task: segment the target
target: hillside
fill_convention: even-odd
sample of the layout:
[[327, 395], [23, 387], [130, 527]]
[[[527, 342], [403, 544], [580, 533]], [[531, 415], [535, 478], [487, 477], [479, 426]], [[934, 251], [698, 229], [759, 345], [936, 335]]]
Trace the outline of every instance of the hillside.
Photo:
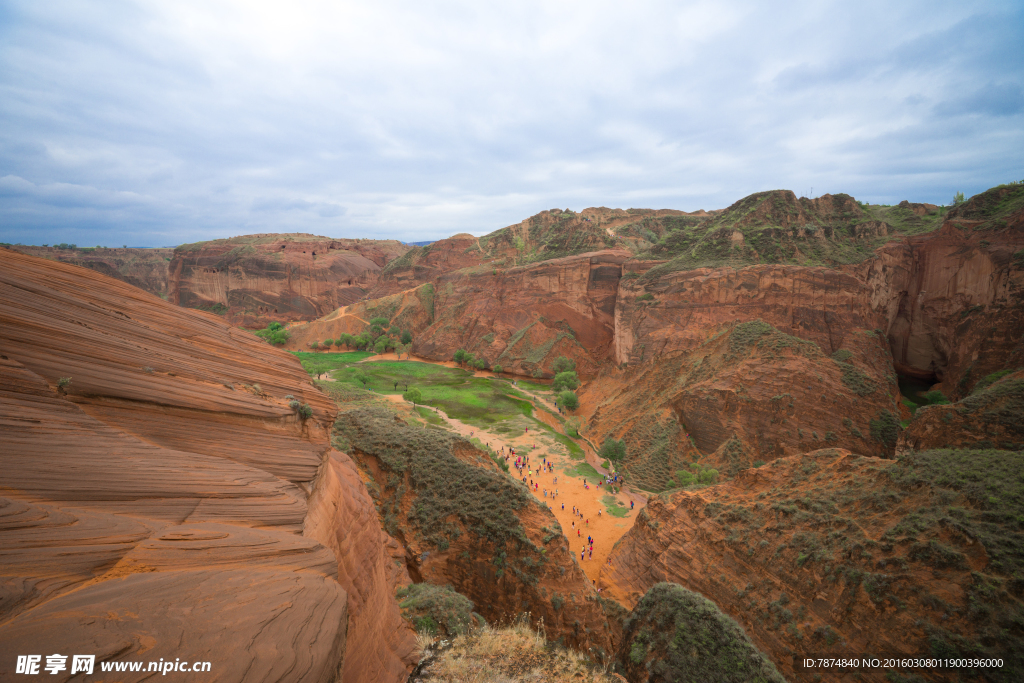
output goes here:
[[176, 248], [170, 266], [170, 301], [181, 306], [200, 309], [223, 315], [229, 322], [249, 327], [262, 327], [272, 321], [310, 320], [338, 307], [361, 299], [376, 283], [382, 267], [412, 248], [395, 240], [336, 239], [298, 233], [252, 235], [182, 245]]
[[15, 249], [26, 254], [81, 266], [122, 281], [165, 299], [169, 297], [169, 266], [174, 250], [167, 248], [142, 249], [136, 248], [79, 247], [70, 245], [58, 246], [19, 246]]
[[[374, 524], [374, 507], [351, 459], [330, 446], [329, 432], [336, 411], [293, 357], [209, 315], [177, 307], [127, 284], [79, 267], [0, 249], [0, 450], [4, 455], [0, 509], [5, 530], [0, 556], [6, 577], [0, 638], [8, 654], [37, 652], [44, 641], [49, 652], [96, 653], [98, 661], [181, 660], [212, 662], [217, 680], [322, 681], [402, 681], [412, 663], [413, 632], [404, 626], [394, 599], [386, 534]], [[289, 404], [308, 405], [308, 418]]]

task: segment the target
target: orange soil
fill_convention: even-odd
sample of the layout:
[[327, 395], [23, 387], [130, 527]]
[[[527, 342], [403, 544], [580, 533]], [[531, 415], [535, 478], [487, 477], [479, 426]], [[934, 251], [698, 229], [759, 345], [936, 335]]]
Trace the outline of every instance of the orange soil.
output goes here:
[[[539, 483], [539, 488], [533, 492], [536, 498], [548, 504], [561, 526], [577, 559], [588, 535], [594, 538], [593, 556], [588, 553], [580, 565], [590, 580], [596, 580], [615, 543], [633, 524], [635, 517], [646, 504], [646, 498], [640, 494], [623, 490], [614, 496], [620, 505], [628, 507], [632, 499], [635, 507], [625, 517], [617, 518], [608, 513], [601, 500], [609, 492], [596, 486], [593, 479], [588, 480], [590, 487], [585, 489], [582, 477], [564, 475], [564, 470], [573, 468], [582, 461], [570, 459], [561, 445], [545, 443], [541, 432], [527, 433], [517, 437], [482, 430], [457, 420], [438, 410], [437, 415], [445, 420], [451, 430], [468, 439], [477, 438], [496, 452], [513, 447], [520, 452], [528, 450], [530, 459], [529, 468], [534, 470], [533, 480]], [[588, 444], [582, 443], [588, 462], [602, 473], [606, 471], [597, 464], [597, 457]], [[537, 476], [536, 468], [545, 458], [554, 464], [554, 472]], [[560, 432], [564, 433], [557, 421], [538, 407], [534, 410], [537, 417], [550, 417], [545, 422]], [[394, 352], [370, 357], [361, 362], [376, 360], [398, 360]], [[451, 367], [457, 367], [454, 362], [437, 362], [413, 357], [413, 360]], [[381, 395], [392, 402], [408, 405], [400, 395]], [[535, 402], [549, 403], [545, 400], [527, 391], [522, 391]], [[516, 478], [516, 469], [512, 466], [515, 458], [509, 458], [510, 477]], [[480, 370], [474, 375], [484, 377], [495, 377], [495, 373]], [[572, 512], [575, 507], [585, 515], [582, 520]], [[556, 498], [549, 497], [555, 488], [559, 492]], [[532, 477], [524, 469], [528, 482]], [[549, 496], [543, 495], [546, 488]]]

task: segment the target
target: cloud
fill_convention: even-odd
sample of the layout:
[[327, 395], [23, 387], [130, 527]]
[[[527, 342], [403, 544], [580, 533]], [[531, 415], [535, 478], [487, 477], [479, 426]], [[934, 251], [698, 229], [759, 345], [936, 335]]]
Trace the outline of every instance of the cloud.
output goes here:
[[846, 192], [864, 199], [945, 202], [957, 188], [972, 193], [1021, 175], [1019, 150], [1024, 148], [1024, 14], [1018, 4], [995, 2], [754, 3], [743, 0], [621, 3], [607, 1], [494, 3], [316, 2], [288, 5], [250, 0], [90, 3], [5, 2], [0, 28], [0, 241], [169, 244], [255, 232], [282, 231], [421, 240], [465, 231], [482, 234], [551, 207], [645, 206], [691, 209], [723, 207], [754, 191], [785, 186], [802, 193]]

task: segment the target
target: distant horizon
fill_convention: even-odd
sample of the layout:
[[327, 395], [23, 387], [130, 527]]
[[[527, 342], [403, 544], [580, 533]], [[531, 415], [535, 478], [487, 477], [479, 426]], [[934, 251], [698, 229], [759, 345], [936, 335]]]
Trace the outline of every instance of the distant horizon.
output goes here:
[[[94, 248], [114, 249], [118, 248], [139, 249], [174, 249], [185, 244], [223, 239], [232, 239], [262, 234], [309, 234], [329, 239], [354, 239], [395, 240], [407, 245], [420, 246], [446, 239], [460, 233], [466, 233], [481, 237], [516, 223], [513, 223], [496, 228], [482, 231], [458, 231], [433, 239], [409, 241], [388, 237], [369, 237], [346, 235], [335, 235], [310, 233], [298, 230], [274, 232], [261, 231], [225, 236], [211, 237], [190, 242], [182, 242], [169, 246], [121, 246], [105, 244], [101, 245], [87, 245], [74, 243], [77, 249]], [[669, 207], [622, 207], [590, 206], [579, 209], [565, 208], [576, 213], [581, 213], [589, 209], [606, 208], [612, 210], [645, 210], [658, 211], [662, 210], [683, 211], [687, 213], [702, 211], [710, 212], [725, 209], [746, 197], [763, 192], [780, 191], [793, 191], [780, 188], [774, 190], [759, 190], [740, 198], [726, 206], [709, 209], [705, 208], [688, 210]], [[53, 247], [63, 242], [13, 243], [0, 240], [0, 243], [16, 246]], [[896, 205], [901, 201], [909, 201], [913, 203], [925, 203], [943, 207], [951, 206], [952, 202], [948, 203], [922, 202], [907, 198], [888, 204], [876, 204], [872, 202], [861, 202], [868, 204], [882, 206]], [[798, 199], [817, 199], [826, 195], [846, 194], [859, 201], [855, 195], [844, 192], [826, 192], [810, 197], [795, 193]], [[1024, 181], [1006, 181], [989, 186], [976, 193], [969, 195], [965, 193], [965, 199], [995, 187], [1012, 182], [1024, 182]], [[527, 218], [559, 207], [550, 207], [531, 214]]]
[[643, 4], [590, 3], [426, 4], [395, 0], [368, 5], [315, 1], [298, 5], [217, 0], [152, 3], [130, 0], [110, 4], [9, 0], [0, 11], [0, 242], [181, 244], [248, 233], [308, 232], [406, 241], [437, 240], [456, 233], [485, 234], [549, 207], [657, 206], [689, 211], [722, 207], [763, 188], [784, 187], [806, 197], [843, 192], [871, 204], [948, 203], [958, 190], [970, 195], [1024, 176], [1024, 4], [1002, 0], [838, 3], [652, 0]]

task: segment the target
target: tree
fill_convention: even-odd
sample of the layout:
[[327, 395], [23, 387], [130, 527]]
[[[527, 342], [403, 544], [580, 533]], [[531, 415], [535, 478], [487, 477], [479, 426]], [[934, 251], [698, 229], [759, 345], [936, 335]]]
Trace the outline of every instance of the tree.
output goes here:
[[319, 342], [317, 341], [311, 341], [309, 345], [311, 349], [315, 352], [318, 350], [319, 346]]
[[412, 335], [408, 330], [404, 330], [401, 335], [400, 340], [402, 344], [410, 344], [412, 341]]
[[602, 445], [600, 452], [600, 456], [611, 461], [616, 462], [622, 460], [626, 457], [626, 446], [624, 440], [617, 440], [611, 437], [607, 437]]
[[455, 362], [461, 365], [465, 360], [467, 355], [466, 351], [462, 349], [458, 349], [455, 353], [453, 358]]
[[290, 334], [281, 323], [275, 322], [271, 322], [265, 329], [254, 332], [254, 333], [274, 345], [283, 345], [288, 341]]
[[370, 378], [365, 374], [360, 372], [360, 373], [355, 374], [354, 379], [357, 381], [362, 383], [365, 388]]
[[499, 364], [495, 364], [492, 369], [494, 373], [499, 373], [499, 374], [503, 372], [503, 367]]
[[389, 322], [388, 318], [382, 317], [375, 317], [370, 320], [369, 323], [372, 326], [377, 326], [383, 329], [387, 329], [389, 326]]
[[556, 374], [575, 370], [575, 362], [572, 360], [564, 356], [559, 356], [553, 361], [552, 368]]
[[393, 385], [395, 390], [397, 391], [397, 387], [399, 383], [397, 379], [395, 380], [393, 380]]
[[571, 411], [576, 409], [579, 405], [578, 398], [572, 391], [566, 390], [559, 395], [559, 400], [562, 406]]
[[421, 401], [422, 397], [421, 392], [416, 388], [414, 387], [408, 390], [402, 395], [405, 400], [414, 404], [414, 406]]
[[323, 342], [323, 346], [325, 350], [330, 351], [331, 347], [336, 343], [333, 339], [327, 339]]
[[579, 430], [584, 426], [584, 422], [582, 418], [577, 416], [571, 416], [566, 419], [565, 424], [566, 429], [575, 432], [576, 436], [579, 437]]
[[575, 371], [565, 371], [557, 374], [552, 383], [552, 388], [556, 393], [567, 389], [574, 390], [579, 387], [579, 381]]
[[957, 206], [964, 203], [965, 199], [964, 194], [961, 190], [955, 193], [953, 200], [953, 206]]
[[376, 340], [373, 348], [376, 354], [382, 354], [386, 351], [388, 338], [386, 337], [381, 337]]
[[482, 358], [474, 359], [472, 363], [473, 367], [479, 370], [486, 370], [488, 366], [487, 362]]

